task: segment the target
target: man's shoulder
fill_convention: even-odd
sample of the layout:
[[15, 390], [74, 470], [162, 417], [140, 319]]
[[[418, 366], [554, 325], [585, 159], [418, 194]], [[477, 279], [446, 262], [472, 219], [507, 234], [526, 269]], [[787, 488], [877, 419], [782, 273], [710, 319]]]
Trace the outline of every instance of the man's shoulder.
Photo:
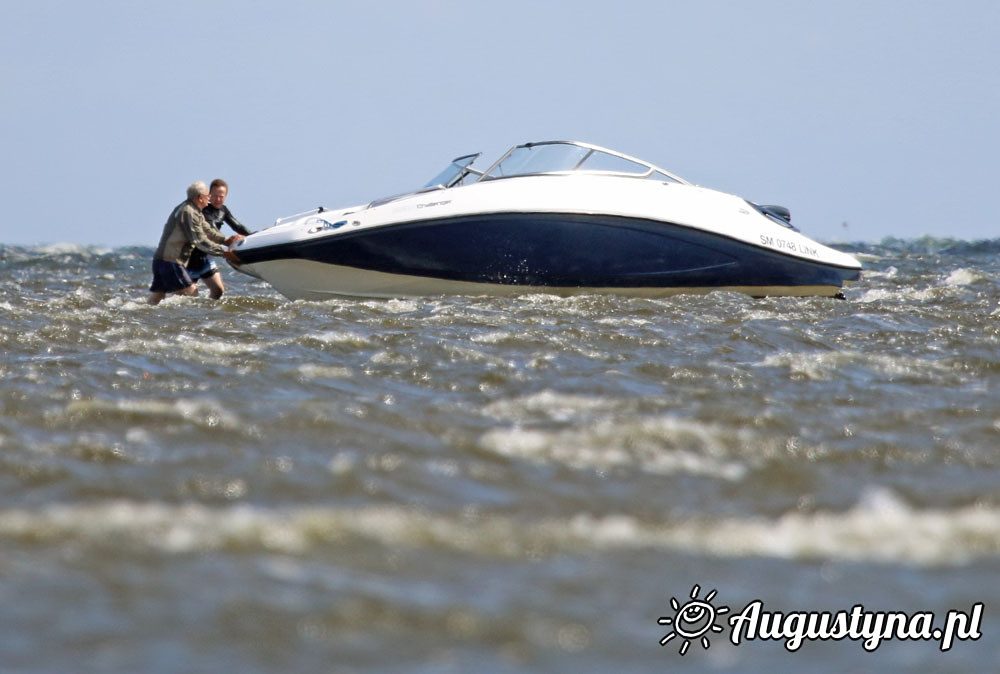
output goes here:
[[177, 205], [171, 212], [171, 216], [174, 218], [180, 217], [186, 211], [187, 207], [191, 205], [191, 201], [185, 200]]
[[195, 204], [188, 200], [179, 205], [177, 211], [180, 214], [189, 219], [198, 220], [203, 220], [204, 216], [201, 210]]

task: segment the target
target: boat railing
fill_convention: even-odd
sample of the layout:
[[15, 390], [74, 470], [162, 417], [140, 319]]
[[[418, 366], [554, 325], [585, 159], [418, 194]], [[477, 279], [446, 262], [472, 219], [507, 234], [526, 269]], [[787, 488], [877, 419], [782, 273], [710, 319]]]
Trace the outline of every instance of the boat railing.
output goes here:
[[299, 213], [292, 215], [281, 217], [275, 220], [274, 226], [278, 226], [290, 222], [294, 221], [306, 216], [325, 212], [327, 209], [321, 206]]

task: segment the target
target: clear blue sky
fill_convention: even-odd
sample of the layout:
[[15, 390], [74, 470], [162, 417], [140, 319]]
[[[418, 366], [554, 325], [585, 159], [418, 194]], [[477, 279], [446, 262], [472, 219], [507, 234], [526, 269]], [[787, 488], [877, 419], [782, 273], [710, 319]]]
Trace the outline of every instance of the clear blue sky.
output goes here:
[[422, 185], [456, 155], [482, 150], [486, 160], [519, 142], [555, 139], [587, 140], [649, 160], [690, 180], [762, 203], [785, 204], [802, 231], [823, 242], [931, 235], [977, 240], [1000, 237], [1000, 217], [993, 205], [1000, 183], [1000, 1], [842, 0], [831, 2], [780, 0], [523, 1], [218, 1], [0, 0], [0, 244], [66, 243], [155, 246], [167, 215], [193, 180], [223, 177], [231, 183], [229, 206], [253, 230], [315, 205], [347, 206]]

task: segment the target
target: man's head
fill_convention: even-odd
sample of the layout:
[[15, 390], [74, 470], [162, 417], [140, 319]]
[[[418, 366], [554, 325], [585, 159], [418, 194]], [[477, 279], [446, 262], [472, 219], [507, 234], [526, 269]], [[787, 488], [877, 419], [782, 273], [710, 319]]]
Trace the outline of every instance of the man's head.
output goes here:
[[210, 195], [209, 190], [205, 183], [202, 181], [197, 181], [189, 186], [187, 190], [187, 198], [194, 203], [199, 209], [203, 209], [209, 202]]
[[210, 203], [216, 208], [221, 208], [225, 201], [228, 194], [228, 185], [224, 179], [216, 178], [210, 183]]

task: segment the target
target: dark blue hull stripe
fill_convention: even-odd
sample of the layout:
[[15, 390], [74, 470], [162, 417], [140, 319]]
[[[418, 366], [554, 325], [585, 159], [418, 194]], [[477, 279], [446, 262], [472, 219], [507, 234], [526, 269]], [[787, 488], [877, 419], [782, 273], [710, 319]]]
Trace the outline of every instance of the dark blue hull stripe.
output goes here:
[[281, 259], [302, 259], [388, 273], [470, 282], [537, 286], [631, 288], [638, 287], [809, 286], [837, 286], [859, 277], [859, 270], [806, 260], [686, 227], [645, 220], [602, 215], [531, 213], [502, 213], [406, 223], [365, 230], [339, 232], [305, 241], [237, 251], [244, 263], [255, 263]]

